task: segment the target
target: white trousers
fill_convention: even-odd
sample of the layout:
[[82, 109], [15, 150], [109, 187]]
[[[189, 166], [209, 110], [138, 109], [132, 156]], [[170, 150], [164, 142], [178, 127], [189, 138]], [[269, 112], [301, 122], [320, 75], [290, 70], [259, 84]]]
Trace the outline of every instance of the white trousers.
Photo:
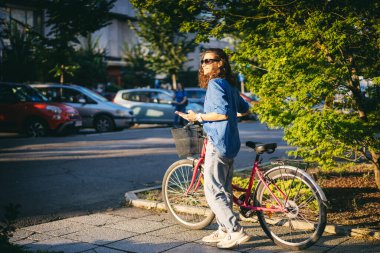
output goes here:
[[234, 160], [220, 156], [213, 144], [209, 141], [207, 145], [204, 168], [204, 186], [206, 199], [209, 206], [215, 215], [219, 226], [219, 228], [229, 233], [237, 231], [241, 228], [236, 217], [232, 211], [232, 206], [233, 202], [232, 195], [232, 191], [233, 163]]

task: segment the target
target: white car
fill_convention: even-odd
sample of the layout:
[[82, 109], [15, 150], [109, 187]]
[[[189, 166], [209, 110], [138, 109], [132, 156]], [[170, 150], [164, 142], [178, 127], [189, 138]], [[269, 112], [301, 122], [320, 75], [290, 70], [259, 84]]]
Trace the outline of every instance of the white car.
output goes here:
[[[122, 90], [118, 91], [114, 99], [114, 102], [125, 107], [132, 109], [135, 119], [135, 123], [154, 124], [173, 124], [174, 120], [175, 113], [175, 108], [172, 104], [174, 97], [174, 92], [169, 90], [159, 89], [142, 88], [140, 89], [130, 89]], [[191, 110], [197, 113], [203, 113], [203, 106], [196, 103], [190, 103], [186, 106], [186, 111]]]

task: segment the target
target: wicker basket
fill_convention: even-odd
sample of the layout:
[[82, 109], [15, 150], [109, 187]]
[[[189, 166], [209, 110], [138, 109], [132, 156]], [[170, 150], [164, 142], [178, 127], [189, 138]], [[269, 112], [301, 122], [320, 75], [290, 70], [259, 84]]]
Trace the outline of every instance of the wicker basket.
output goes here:
[[192, 126], [187, 126], [183, 128], [172, 128], [171, 130], [172, 134], [175, 144], [178, 156], [181, 158], [185, 158], [189, 157], [198, 156], [201, 152], [203, 144], [204, 133], [202, 127], [194, 125], [190, 125]]

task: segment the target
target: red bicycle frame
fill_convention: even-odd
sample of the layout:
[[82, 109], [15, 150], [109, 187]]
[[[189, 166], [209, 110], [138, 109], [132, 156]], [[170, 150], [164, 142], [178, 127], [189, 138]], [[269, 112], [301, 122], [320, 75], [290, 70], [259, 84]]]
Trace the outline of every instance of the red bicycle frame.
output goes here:
[[[236, 185], [232, 185], [234, 190], [240, 192], [245, 192], [245, 197], [243, 201], [239, 199], [233, 194], [233, 202], [237, 205], [241, 207], [255, 211], [278, 212], [287, 212], [284, 206], [275, 194], [273, 193], [265, 179], [259, 166], [260, 163], [259, 154], [256, 154], [256, 158], [253, 166], [248, 187], [249, 188], [242, 188]], [[277, 203], [277, 206], [267, 207], [263, 207], [255, 206], [248, 204], [249, 199], [252, 191], [253, 183], [255, 179], [255, 175], [257, 175], [259, 181], [261, 181], [274, 199]], [[191, 193], [197, 191], [201, 183], [203, 183], [203, 174], [200, 170], [201, 166], [205, 160], [206, 148], [208, 140], [205, 137], [200, 157], [194, 160], [195, 162], [194, 170], [190, 184], [186, 192], [186, 195]], [[285, 200], [285, 204], [288, 198], [285, 193], [274, 184], [277, 190], [282, 196]]]

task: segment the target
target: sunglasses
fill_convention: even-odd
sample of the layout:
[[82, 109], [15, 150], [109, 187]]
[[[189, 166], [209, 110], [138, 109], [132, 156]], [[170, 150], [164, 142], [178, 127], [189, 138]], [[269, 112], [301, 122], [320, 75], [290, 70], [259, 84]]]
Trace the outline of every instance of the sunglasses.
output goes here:
[[200, 61], [201, 65], [205, 64], [208, 65], [214, 62], [218, 62], [221, 60], [219, 59], [205, 59]]

